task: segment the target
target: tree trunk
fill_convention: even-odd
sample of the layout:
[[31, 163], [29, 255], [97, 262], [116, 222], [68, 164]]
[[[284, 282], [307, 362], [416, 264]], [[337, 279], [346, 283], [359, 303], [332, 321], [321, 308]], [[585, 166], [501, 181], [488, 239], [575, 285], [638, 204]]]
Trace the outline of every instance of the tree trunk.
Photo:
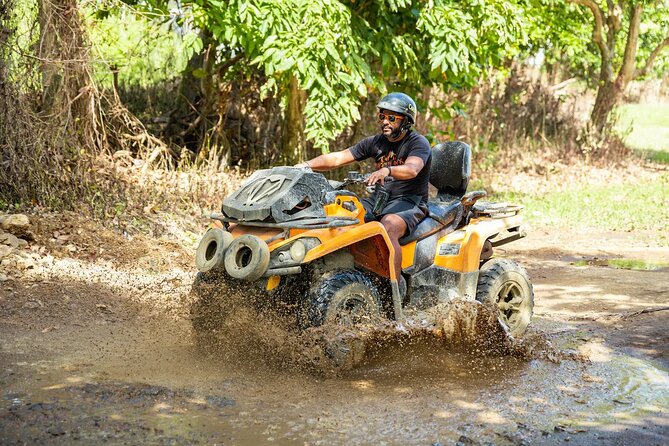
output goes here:
[[595, 130], [599, 132], [603, 131], [609, 119], [610, 114], [620, 101], [623, 90], [619, 87], [618, 83], [607, 80], [602, 83], [598, 89], [595, 104], [591, 116], [591, 122]]
[[610, 57], [602, 57], [602, 61], [599, 86], [595, 103], [591, 116], [591, 122], [595, 130], [599, 132], [604, 131], [612, 111], [620, 102], [629, 83], [634, 77], [641, 18], [643, 11], [642, 4], [630, 5], [629, 15], [629, 25], [622, 62], [614, 81], [613, 72], [613, 58], [616, 35], [619, 27], [613, 25], [615, 21], [613, 16], [609, 16], [609, 31], [608, 40], [610, 47], [608, 53]]
[[40, 26], [40, 40], [38, 48], [42, 86], [41, 114], [52, 122], [59, 122], [64, 130], [76, 136], [83, 145], [89, 148], [99, 147], [102, 143], [102, 133], [98, 133], [99, 118], [95, 88], [88, 67], [88, 49], [84, 31], [81, 24], [76, 0], [39, 0], [38, 18]]
[[305, 127], [305, 119], [304, 114], [306, 103], [306, 92], [300, 89], [296, 78], [292, 77], [290, 81], [288, 100], [288, 105], [285, 113], [282, 147], [283, 157], [288, 165], [305, 160], [307, 156], [306, 149], [306, 143], [304, 131]]
[[[7, 65], [9, 61], [8, 41], [13, 32], [12, 26], [9, 22], [10, 18], [10, 14], [13, 7], [12, 1], [0, 0], [0, 94], [3, 93], [7, 80]], [[0, 100], [4, 99], [4, 95], [0, 95]]]

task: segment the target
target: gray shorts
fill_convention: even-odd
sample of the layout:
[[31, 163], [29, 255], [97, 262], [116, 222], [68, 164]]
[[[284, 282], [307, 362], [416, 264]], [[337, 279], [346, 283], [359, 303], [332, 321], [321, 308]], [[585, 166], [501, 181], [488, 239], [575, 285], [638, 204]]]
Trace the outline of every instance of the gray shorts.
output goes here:
[[375, 195], [370, 196], [362, 199], [361, 201], [366, 211], [365, 222], [374, 221], [380, 221], [383, 216], [389, 214], [393, 214], [397, 215], [403, 219], [407, 226], [407, 230], [405, 235], [409, 234], [425, 217], [428, 213], [428, 209], [426, 204], [420, 196], [402, 196], [393, 198], [388, 201], [381, 213], [375, 216], [371, 213], [375, 202]]

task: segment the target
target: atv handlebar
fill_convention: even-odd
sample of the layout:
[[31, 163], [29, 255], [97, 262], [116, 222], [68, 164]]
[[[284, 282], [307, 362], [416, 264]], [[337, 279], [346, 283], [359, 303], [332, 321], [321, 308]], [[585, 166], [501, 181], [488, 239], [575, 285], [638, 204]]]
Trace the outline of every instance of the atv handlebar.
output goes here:
[[[368, 180], [372, 173], [366, 174], [362, 174], [357, 171], [349, 171], [347, 174], [347, 178], [335, 189], [340, 189], [346, 186], [354, 184], [366, 184]], [[384, 178], [384, 182], [391, 182], [395, 180], [391, 175]]]

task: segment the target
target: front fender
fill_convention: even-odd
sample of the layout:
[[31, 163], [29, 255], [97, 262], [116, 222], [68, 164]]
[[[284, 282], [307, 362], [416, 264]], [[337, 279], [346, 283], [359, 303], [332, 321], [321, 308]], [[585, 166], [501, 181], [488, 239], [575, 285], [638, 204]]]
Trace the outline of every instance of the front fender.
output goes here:
[[344, 248], [348, 247], [356, 262], [362, 266], [382, 276], [397, 280], [398, 272], [394, 271], [394, 259], [395, 251], [384, 227], [378, 222], [370, 222], [353, 228], [339, 229], [310, 230], [308, 236], [320, 238], [321, 244], [309, 251], [302, 263], [307, 263]]

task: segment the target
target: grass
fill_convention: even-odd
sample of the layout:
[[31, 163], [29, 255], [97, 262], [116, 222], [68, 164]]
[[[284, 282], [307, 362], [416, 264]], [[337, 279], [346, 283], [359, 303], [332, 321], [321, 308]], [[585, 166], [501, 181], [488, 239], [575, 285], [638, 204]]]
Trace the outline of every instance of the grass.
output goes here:
[[549, 226], [588, 227], [611, 230], [629, 231], [640, 230], [666, 231], [669, 220], [669, 175], [663, 175], [659, 181], [629, 184], [593, 185], [580, 185], [568, 190], [543, 194], [508, 192], [496, 195], [492, 198], [525, 205], [524, 217], [530, 223]]
[[615, 128], [624, 135], [624, 140], [627, 145], [654, 161], [662, 163], [669, 163], [669, 103], [660, 103], [656, 104], [625, 104], [618, 109], [619, 119]]
[[605, 266], [618, 269], [622, 269], [644, 271], [653, 271], [661, 269], [669, 268], [669, 263], [663, 262], [652, 262], [644, 260], [619, 258], [615, 259], [585, 259], [574, 262], [574, 265], [579, 266]]

